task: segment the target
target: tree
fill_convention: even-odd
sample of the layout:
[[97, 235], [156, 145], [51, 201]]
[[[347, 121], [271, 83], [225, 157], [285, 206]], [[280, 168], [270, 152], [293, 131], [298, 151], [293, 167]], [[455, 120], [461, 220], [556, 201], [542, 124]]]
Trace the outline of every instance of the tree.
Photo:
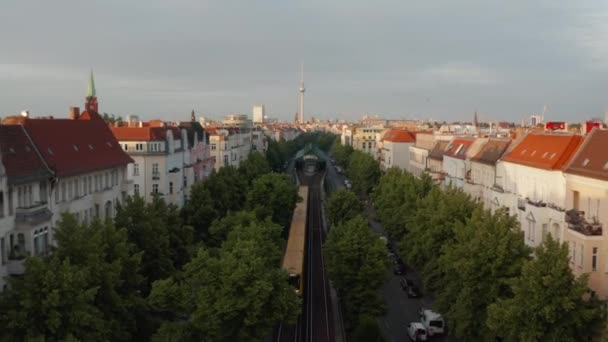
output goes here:
[[261, 218], [269, 217], [274, 222], [278, 224], [282, 227], [287, 227], [298, 200], [298, 187], [294, 185], [286, 174], [265, 174], [254, 180], [251, 189], [247, 195], [247, 203], [246, 207], [250, 210], [252, 210]]
[[226, 215], [228, 211], [238, 211], [242, 209], [245, 203], [246, 190], [248, 187], [247, 181], [242, 176], [237, 169], [231, 166], [226, 166], [221, 168], [218, 172], [212, 174], [204, 184], [213, 198], [214, 209], [219, 218]]
[[388, 265], [384, 243], [369, 230], [367, 220], [361, 216], [357, 216], [356, 218], [334, 227], [330, 231], [324, 246], [324, 251], [326, 259], [327, 271], [344, 303], [345, 314], [348, 321], [352, 323], [356, 323], [362, 313], [374, 316], [381, 314], [383, 309], [382, 302], [378, 295], [378, 289], [383, 285], [387, 272]]
[[122, 117], [118, 116], [116, 116], [113, 114], [109, 114], [104, 112], [102, 116], [102, 118], [108, 125], [112, 125], [116, 123], [122, 123], [123, 121]]
[[127, 229], [128, 241], [134, 244], [136, 249], [143, 252], [141, 264], [141, 274], [146, 278], [142, 290], [143, 295], [148, 295], [152, 281], [168, 277], [182, 264], [189, 259], [189, 241], [191, 241], [192, 231], [190, 227], [182, 225], [175, 208], [168, 208], [162, 199], [155, 197], [152, 203], [146, 204], [140, 196], [127, 198], [123, 205], [118, 205], [115, 220], [116, 227]]
[[237, 212], [232, 212], [221, 219], [213, 222], [210, 229], [210, 237], [207, 242], [207, 245], [211, 247], [220, 247], [234, 229], [241, 227], [249, 227], [254, 222], [260, 221], [259, 220], [255, 213], [251, 211], [241, 211]]
[[267, 174], [271, 172], [271, 168], [269, 163], [261, 153], [251, 153], [247, 159], [240, 164], [238, 170], [241, 175], [245, 180], [250, 187], [254, 180], [263, 175]]
[[109, 222], [96, 221], [90, 225], [80, 225], [72, 215], [64, 214], [55, 232], [57, 246], [51, 256], [46, 258], [33, 257], [26, 261], [26, 272], [22, 278], [11, 278], [10, 288], [3, 293], [0, 302], [0, 326], [4, 327], [3, 332], [9, 340], [17, 340], [43, 338], [58, 340], [78, 339], [83, 340], [109, 340], [124, 341], [146, 337], [146, 325], [141, 323], [146, 313], [145, 303], [139, 292], [140, 285], [143, 279], [138, 273], [141, 256], [127, 240], [127, 232], [123, 229], [117, 229]]
[[374, 317], [368, 316], [362, 316], [359, 320], [359, 322], [353, 334], [354, 338], [354, 341], [361, 342], [382, 342], [386, 341], [386, 340], [379, 326], [377, 321]]
[[524, 264], [521, 276], [513, 281], [511, 287], [513, 294], [511, 298], [501, 299], [489, 306], [487, 324], [495, 333], [505, 341], [582, 341], [589, 340], [603, 324], [604, 312], [603, 305], [593, 295], [589, 300], [589, 290], [587, 286], [587, 274], [577, 278], [573, 275], [569, 266], [568, 248], [566, 244], [561, 244], [548, 235], [546, 240], [535, 251], [535, 257]]
[[523, 264], [529, 258], [531, 251], [525, 244], [518, 222], [503, 209], [499, 210], [494, 214], [479, 207], [465, 223], [457, 222], [454, 229], [455, 233], [454, 242], [439, 258], [439, 268], [444, 275], [442, 284], [440, 285], [436, 304], [439, 311], [444, 313], [451, 325], [451, 332], [464, 341], [496, 340], [496, 335], [486, 326], [487, 309], [489, 305], [511, 294], [508, 284], [520, 275]]
[[325, 211], [328, 220], [331, 226], [336, 226], [352, 219], [363, 212], [363, 205], [354, 193], [343, 188], [332, 193], [327, 200], [325, 206]]
[[268, 335], [277, 321], [295, 322], [299, 308], [299, 301], [292, 288], [288, 285], [287, 274], [278, 267], [281, 256], [277, 243], [280, 238], [280, 227], [267, 221], [263, 222], [255, 221], [246, 227], [242, 226], [232, 231], [216, 257], [206, 249], [201, 247], [198, 254], [184, 269], [184, 274], [156, 282], [149, 299], [151, 306], [168, 318], [164, 323], [155, 338], [161, 340], [250, 341], [259, 340]]
[[399, 250], [404, 252], [409, 262], [423, 271], [426, 286], [434, 290], [437, 285], [442, 283], [442, 274], [439, 268], [439, 258], [445, 249], [449, 248], [454, 239], [454, 225], [458, 222], [463, 222], [472, 215], [473, 211], [479, 204], [472, 201], [468, 195], [458, 189], [448, 188], [444, 191], [438, 188], [433, 188], [425, 198], [420, 201], [413, 216], [409, 221], [407, 233], [399, 244]]
[[351, 145], [342, 145], [340, 142], [336, 141], [333, 145], [331, 149], [331, 154], [334, 159], [341, 165], [345, 166], [349, 165], [350, 158], [354, 150]]
[[210, 237], [209, 229], [212, 223], [219, 215], [215, 207], [211, 192], [205, 183], [197, 182], [191, 188], [189, 199], [182, 210], [182, 215], [184, 219], [184, 222], [193, 228], [196, 241], [208, 241]]
[[360, 151], [354, 151], [350, 157], [346, 172], [348, 176], [351, 180], [353, 185], [353, 190], [357, 193], [363, 195], [368, 195], [376, 184], [377, 184], [380, 177], [380, 171], [378, 162], [369, 155]]

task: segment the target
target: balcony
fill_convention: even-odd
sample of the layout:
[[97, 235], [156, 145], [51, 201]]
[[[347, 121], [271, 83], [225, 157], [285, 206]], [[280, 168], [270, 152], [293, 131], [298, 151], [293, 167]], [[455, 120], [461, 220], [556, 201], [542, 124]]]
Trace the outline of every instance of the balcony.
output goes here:
[[504, 193], [504, 189], [502, 188], [503, 187], [497, 184], [494, 184], [491, 189], [495, 191], [500, 193]]
[[568, 228], [575, 231], [587, 236], [602, 236], [602, 224], [598, 222], [596, 218], [592, 218], [591, 222], [588, 222], [585, 217], [585, 213], [586, 212], [574, 209], [572, 209], [565, 212], [565, 220], [568, 225]]
[[547, 203], [547, 207], [560, 212], [565, 212], [565, 209], [556, 205], [557, 204], [551, 203]]
[[546, 207], [547, 205], [546, 203], [540, 200], [536, 201], [534, 201], [528, 198], [526, 198], [526, 203], [533, 206], [541, 208], [542, 207]]
[[16, 213], [15, 222], [18, 224], [36, 225], [37, 224], [51, 220], [52, 214], [48, 208], [47, 203], [38, 202], [28, 207], [16, 207]]
[[160, 173], [153, 173], [152, 176], [152, 180], [160, 180]]

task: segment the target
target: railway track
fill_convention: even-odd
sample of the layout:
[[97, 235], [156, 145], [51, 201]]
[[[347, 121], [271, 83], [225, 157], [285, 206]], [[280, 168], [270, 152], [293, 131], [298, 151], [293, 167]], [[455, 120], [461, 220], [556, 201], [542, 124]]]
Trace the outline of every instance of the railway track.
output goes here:
[[276, 341], [303, 342], [335, 342], [335, 333], [333, 321], [333, 310], [329, 294], [329, 285], [326, 273], [322, 250], [325, 234], [321, 206], [321, 186], [322, 174], [307, 175], [303, 173], [297, 174], [303, 185], [309, 185], [309, 196], [307, 225], [306, 272], [306, 285], [302, 299], [302, 313], [295, 326], [279, 326]]

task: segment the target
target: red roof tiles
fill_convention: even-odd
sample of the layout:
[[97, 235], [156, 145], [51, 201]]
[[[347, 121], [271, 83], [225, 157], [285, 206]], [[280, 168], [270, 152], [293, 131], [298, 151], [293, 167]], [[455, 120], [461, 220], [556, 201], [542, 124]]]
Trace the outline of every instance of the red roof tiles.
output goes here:
[[9, 184], [20, 184], [50, 178], [53, 174], [48, 168], [21, 125], [0, 125], [0, 149], [2, 157], [2, 163], [5, 169]]
[[585, 177], [593, 178], [608, 181], [608, 154], [605, 149], [608, 147], [608, 130], [593, 129], [587, 137], [579, 150], [565, 171], [567, 173], [579, 175]]
[[121, 126], [117, 127], [114, 126], [110, 127], [112, 133], [118, 141], [162, 141], [166, 140], [167, 131], [169, 130], [173, 132], [174, 139], [178, 139], [181, 137], [179, 128], [171, 126], [162, 127], [158, 126], [148, 125], [150, 126], [136, 127]]
[[48, 119], [28, 119], [22, 124], [31, 140], [49, 167], [59, 177], [69, 176], [122, 166], [133, 161], [122, 149], [103, 120], [96, 119], [88, 120]]
[[577, 150], [583, 140], [582, 136], [567, 134], [553, 134], [531, 133], [526, 136], [507, 154], [501, 159], [504, 161], [532, 167], [549, 170], [562, 170]]
[[415, 135], [408, 131], [392, 129], [393, 130], [390, 130], [384, 134], [383, 140], [386, 141], [397, 143], [414, 143], [415, 141]]

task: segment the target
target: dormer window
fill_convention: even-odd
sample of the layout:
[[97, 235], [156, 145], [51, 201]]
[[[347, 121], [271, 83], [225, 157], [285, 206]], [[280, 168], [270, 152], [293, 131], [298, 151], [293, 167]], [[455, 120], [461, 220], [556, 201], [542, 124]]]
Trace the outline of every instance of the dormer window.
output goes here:
[[534, 150], [531, 154], [532, 158], [536, 153], [536, 150]]
[[527, 152], [527, 149], [524, 149], [523, 152], [522, 150], [520, 154], [523, 155]]
[[590, 160], [587, 158], [582, 162], [582, 166], [585, 167], [586, 167]]
[[73, 147], [75, 151], [79, 151], [78, 147], [76, 146], [78, 145], [73, 145]]
[[546, 158], [548, 154], [548, 152], [544, 152], [546, 153], [543, 153], [542, 158]]

